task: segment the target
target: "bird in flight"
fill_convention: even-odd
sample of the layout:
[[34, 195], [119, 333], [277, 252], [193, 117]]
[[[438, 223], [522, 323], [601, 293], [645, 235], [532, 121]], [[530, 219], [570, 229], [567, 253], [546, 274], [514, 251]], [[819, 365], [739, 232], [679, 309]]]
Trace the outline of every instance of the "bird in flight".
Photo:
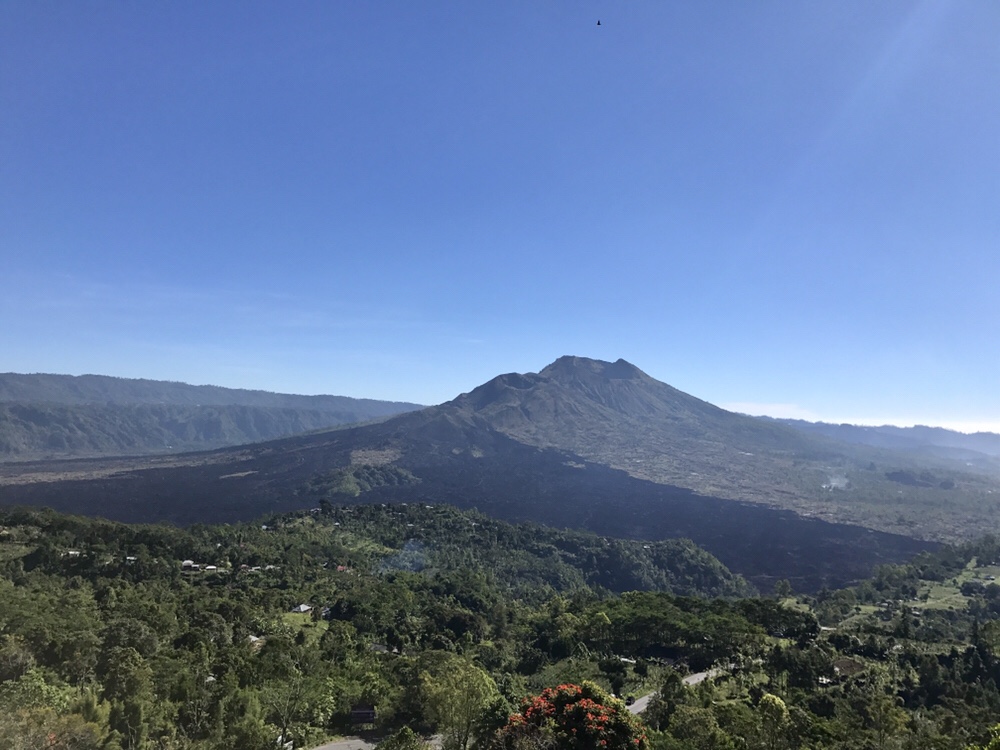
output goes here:
[[601, 22], [599, 19], [597, 22], [597, 26], [601, 26]]

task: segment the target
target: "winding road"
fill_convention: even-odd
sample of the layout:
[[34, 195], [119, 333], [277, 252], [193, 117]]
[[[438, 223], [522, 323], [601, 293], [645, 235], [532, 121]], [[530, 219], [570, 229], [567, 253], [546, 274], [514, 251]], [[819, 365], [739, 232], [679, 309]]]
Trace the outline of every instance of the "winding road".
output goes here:
[[[711, 670], [688, 675], [682, 680], [685, 685], [692, 686], [718, 674], [720, 670]], [[635, 715], [643, 713], [656, 692], [651, 692], [635, 700], [633, 704], [628, 706], [628, 710]]]

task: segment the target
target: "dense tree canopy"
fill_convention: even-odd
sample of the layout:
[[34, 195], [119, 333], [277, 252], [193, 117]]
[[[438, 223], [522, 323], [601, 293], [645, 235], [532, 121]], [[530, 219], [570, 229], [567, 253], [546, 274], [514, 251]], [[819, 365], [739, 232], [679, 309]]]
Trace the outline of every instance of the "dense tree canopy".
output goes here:
[[[527, 747], [737, 748], [835, 750], [990, 747], [1000, 706], [1000, 626], [995, 614], [998, 547], [993, 539], [883, 569], [857, 587], [796, 600], [695, 596], [697, 584], [682, 571], [698, 569], [709, 594], [745, 587], [682, 542], [651, 555], [641, 545], [529, 526], [510, 526], [441, 506], [327, 507], [263, 519], [255, 524], [215, 527], [128, 526], [34, 510], [0, 513], [0, 747], [129, 750], [273, 750], [278, 737], [300, 749], [357, 729], [351, 709], [374, 706], [373, 729], [402, 748], [417, 750], [421, 734], [441, 733], [450, 748]], [[638, 696], [655, 693], [641, 725], [612, 694]], [[645, 581], [647, 590], [616, 592], [604, 585], [611, 581]]]

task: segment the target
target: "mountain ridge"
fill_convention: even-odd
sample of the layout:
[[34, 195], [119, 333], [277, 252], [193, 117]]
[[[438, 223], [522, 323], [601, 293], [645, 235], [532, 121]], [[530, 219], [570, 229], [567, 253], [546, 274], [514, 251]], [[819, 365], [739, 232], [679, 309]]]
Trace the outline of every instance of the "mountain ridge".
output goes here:
[[15, 402], [36, 402], [72, 405], [85, 404], [164, 404], [182, 406], [233, 405], [332, 410], [342, 409], [346, 405], [362, 405], [371, 406], [388, 405], [422, 408], [419, 404], [323, 394], [315, 395], [288, 394], [256, 389], [231, 388], [213, 385], [194, 385], [183, 382], [89, 374], [73, 375], [42, 373], [9, 373], [0, 373], [0, 403]]
[[420, 407], [414, 404], [325, 395], [305, 396], [209, 386], [194, 386], [176, 382], [89, 375], [82, 376], [0, 373], [0, 461], [92, 456], [162, 454], [239, 445], [348, 424], [383, 418]]
[[985, 457], [994, 459], [993, 463], [1000, 467], [1000, 434], [988, 432], [965, 433], [945, 428], [920, 425], [901, 427], [890, 425], [869, 426], [840, 423], [812, 422], [794, 419], [760, 418], [788, 425], [804, 432], [823, 435], [841, 441], [900, 450], [929, 451], [943, 457], [952, 457], [960, 460], [966, 458], [981, 460]]

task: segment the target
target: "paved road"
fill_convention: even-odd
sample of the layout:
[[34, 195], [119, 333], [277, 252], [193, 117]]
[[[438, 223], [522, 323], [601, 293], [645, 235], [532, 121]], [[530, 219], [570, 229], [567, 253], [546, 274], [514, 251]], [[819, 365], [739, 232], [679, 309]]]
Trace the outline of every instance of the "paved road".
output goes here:
[[686, 685], [692, 686], [698, 684], [708, 678], [713, 677], [721, 673], [722, 669], [713, 669], [706, 671], [692, 674], [684, 677], [682, 681]]
[[[314, 748], [311, 750], [371, 750], [377, 745], [378, 739], [370, 741], [359, 737], [347, 737], [340, 740], [330, 742]], [[442, 735], [434, 735], [428, 740], [431, 746], [440, 750], [442, 742]]]
[[645, 711], [651, 699], [655, 696], [655, 692], [653, 692], [636, 699], [634, 703], [628, 707], [629, 712], [635, 715], [638, 715]]
[[[696, 685], [705, 680], [718, 674], [720, 670], [710, 670], [704, 672], [694, 673], [683, 678], [683, 684], [691, 686]], [[645, 711], [651, 699], [655, 696], [655, 692], [639, 697], [628, 709], [633, 715], [639, 715]], [[348, 750], [354, 749], [344, 749]]]
[[375, 747], [375, 743], [367, 741], [358, 737], [351, 737], [328, 743], [313, 749], [316, 750], [371, 750]]

